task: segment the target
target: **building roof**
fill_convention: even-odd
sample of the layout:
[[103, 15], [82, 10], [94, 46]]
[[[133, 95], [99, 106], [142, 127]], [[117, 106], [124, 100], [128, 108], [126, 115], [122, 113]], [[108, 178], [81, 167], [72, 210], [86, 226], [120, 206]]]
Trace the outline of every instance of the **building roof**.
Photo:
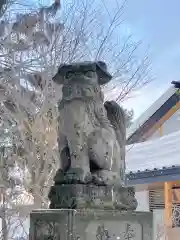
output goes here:
[[129, 145], [126, 146], [126, 165], [127, 173], [132, 172], [144, 171], [146, 170], [161, 169], [165, 167], [167, 168], [173, 166], [180, 166], [180, 131], [174, 133], [166, 135], [160, 138], [140, 143]]
[[127, 167], [126, 175], [128, 185], [146, 184], [150, 184], [155, 182], [159, 182], [180, 180], [180, 131], [167, 135], [158, 139], [132, 145], [128, 145], [126, 149], [127, 150], [126, 157], [126, 169]]
[[158, 122], [163, 116], [179, 102], [179, 95], [177, 94], [177, 90], [180, 86], [180, 82], [172, 82], [173, 86], [172, 86], [156, 101], [137, 119], [127, 131], [127, 143], [130, 144], [136, 142], [138, 142], [141, 137], [142, 139], [143, 134], [150, 130], [154, 124]]
[[155, 168], [152, 170], [137, 171], [136, 173], [131, 172], [127, 174], [126, 173], [126, 178], [128, 185], [146, 184], [150, 184], [160, 182], [173, 181], [180, 180], [180, 166], [173, 166], [169, 167], [164, 167], [159, 169]]

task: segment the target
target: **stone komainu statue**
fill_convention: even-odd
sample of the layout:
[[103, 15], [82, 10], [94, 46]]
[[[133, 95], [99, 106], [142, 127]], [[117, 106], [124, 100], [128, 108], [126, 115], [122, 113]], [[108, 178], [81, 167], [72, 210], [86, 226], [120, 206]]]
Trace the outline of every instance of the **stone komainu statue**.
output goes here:
[[99, 184], [117, 183], [123, 185], [125, 180], [125, 145], [126, 137], [125, 116], [121, 107], [115, 101], [108, 101], [104, 103], [104, 97], [100, 87], [108, 82], [113, 78], [107, 71], [106, 63], [98, 61], [100, 62], [85, 62], [66, 65], [61, 65], [58, 70], [57, 74], [53, 77], [53, 81], [58, 84], [62, 84], [62, 98], [58, 105], [59, 111], [59, 124], [58, 141], [60, 156], [60, 168], [63, 173], [68, 174], [74, 174], [79, 182], [85, 183], [93, 181]]

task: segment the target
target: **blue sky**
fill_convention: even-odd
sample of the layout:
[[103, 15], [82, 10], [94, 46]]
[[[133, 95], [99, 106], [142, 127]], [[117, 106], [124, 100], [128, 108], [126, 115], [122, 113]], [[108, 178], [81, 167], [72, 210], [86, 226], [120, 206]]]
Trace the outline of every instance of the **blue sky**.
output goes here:
[[[125, 106], [128, 108], [133, 108], [135, 111], [135, 118], [139, 116], [144, 111], [169, 87], [172, 80], [179, 80], [180, 70], [179, 66], [180, 64], [180, 16], [179, 12], [180, 6], [180, 0], [175, 0], [171, 1], [155, 0], [148, 1], [144, 0], [127, 0], [127, 1], [122, 18], [124, 21], [124, 26], [122, 31], [132, 33], [134, 38], [143, 42], [144, 49], [148, 48], [149, 57], [152, 63], [152, 73], [154, 77], [154, 81], [144, 88], [139, 91], [134, 93], [132, 97], [125, 102]], [[104, 2], [110, 11], [111, 13], [116, 4], [116, 1], [120, 2], [121, 0], [98, 0], [98, 2]], [[51, 4], [52, 0], [33, 0], [31, 1], [47, 4]], [[62, 5], [66, 4], [67, 0], [61, 0], [63, 4]], [[139, 58], [141, 58], [141, 51], [139, 54]]]
[[172, 80], [180, 80], [180, 16], [179, 12], [180, 6], [180, 1], [178, 0], [171, 1], [155, 0], [148, 1], [142, 0], [129, 0], [126, 6], [123, 17], [124, 21], [131, 30], [133, 34], [142, 40], [144, 45], [149, 46], [149, 56], [152, 62], [152, 67], [153, 73], [155, 77], [154, 81], [145, 88], [140, 91], [134, 98], [129, 100], [126, 104], [129, 108], [131, 104], [135, 111], [135, 118], [146, 109], [152, 103], [169, 87]]

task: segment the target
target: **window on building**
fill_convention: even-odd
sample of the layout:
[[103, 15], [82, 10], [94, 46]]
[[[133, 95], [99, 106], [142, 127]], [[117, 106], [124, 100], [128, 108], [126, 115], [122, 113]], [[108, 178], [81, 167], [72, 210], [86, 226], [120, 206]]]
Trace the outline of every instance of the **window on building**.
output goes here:
[[[173, 187], [172, 190], [172, 227], [180, 227], [180, 187]], [[165, 209], [164, 193], [164, 189], [157, 189], [155, 190], [150, 190], [149, 193], [149, 210], [152, 211], [158, 209]]]
[[163, 209], [165, 208], [164, 195], [164, 189], [156, 189], [154, 190], [149, 190], [149, 210], [152, 211], [156, 209]]

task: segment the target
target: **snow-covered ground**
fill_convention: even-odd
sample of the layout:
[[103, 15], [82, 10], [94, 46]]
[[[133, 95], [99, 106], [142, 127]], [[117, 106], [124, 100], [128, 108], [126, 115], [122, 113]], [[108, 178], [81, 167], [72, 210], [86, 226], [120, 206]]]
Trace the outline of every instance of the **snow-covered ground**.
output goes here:
[[135, 172], [139, 170], [142, 171], [146, 169], [160, 168], [165, 167], [169, 167], [173, 165], [179, 165], [180, 167], [180, 131], [173, 133], [154, 140], [146, 141], [146, 142], [129, 145], [126, 148], [126, 162], [127, 172], [131, 171]]

